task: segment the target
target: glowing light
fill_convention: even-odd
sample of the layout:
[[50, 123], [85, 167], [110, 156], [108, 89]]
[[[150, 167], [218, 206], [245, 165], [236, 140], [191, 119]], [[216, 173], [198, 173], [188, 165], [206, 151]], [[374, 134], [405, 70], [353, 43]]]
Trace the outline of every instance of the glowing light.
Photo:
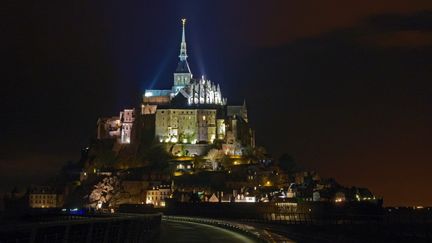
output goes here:
[[153, 94], [152, 92], [145, 92], [144, 96], [146, 97], [150, 97], [154, 95]]
[[178, 166], [177, 164], [177, 169], [184, 169], [185, 168], [183, 164], [179, 164]]
[[256, 202], [256, 198], [254, 197], [246, 196], [245, 199], [245, 201], [249, 203], [253, 203]]
[[176, 171], [175, 173], [174, 171], [174, 176], [180, 176], [184, 174], [180, 171]]
[[173, 143], [177, 143], [178, 139], [175, 137], [173, 137], [169, 140]]

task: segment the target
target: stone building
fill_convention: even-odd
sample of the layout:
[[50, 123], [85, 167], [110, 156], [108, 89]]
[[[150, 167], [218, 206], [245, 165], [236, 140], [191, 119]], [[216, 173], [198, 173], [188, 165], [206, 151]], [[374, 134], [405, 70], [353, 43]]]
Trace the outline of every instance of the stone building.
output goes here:
[[97, 124], [97, 139], [115, 139], [121, 144], [127, 144], [131, 143], [132, 129], [135, 118], [135, 109], [134, 108], [130, 109], [124, 109], [117, 118], [116, 116], [105, 118], [99, 118]]
[[98, 119], [97, 124], [97, 138], [100, 139], [104, 139], [115, 138], [120, 137], [121, 124], [120, 119], [119, 117], [113, 116], [114, 117], [100, 118]]
[[173, 86], [169, 89], [147, 89], [144, 93], [140, 110], [140, 114], [136, 114], [134, 109], [127, 109], [121, 112], [119, 118], [106, 118], [98, 120], [98, 139], [117, 137], [120, 144], [125, 144], [133, 143], [134, 123], [135, 116], [141, 116], [143, 130], [153, 131], [155, 140], [163, 143], [186, 144], [190, 145], [201, 144], [211, 144], [216, 140], [226, 145], [227, 154], [239, 154], [243, 147], [250, 146], [255, 147], [255, 135], [249, 124], [246, 104], [238, 106], [227, 104], [227, 99], [223, 97], [220, 86], [204, 77], [194, 78], [188, 62], [185, 27], [186, 20], [182, 18], [182, 32], [178, 64], [173, 74]]
[[159, 184], [161, 185], [151, 187], [151, 188], [147, 190], [146, 197], [146, 204], [153, 204], [155, 208], [156, 207], [165, 207], [165, 199], [170, 197], [172, 192], [170, 184]]
[[50, 187], [42, 186], [38, 186], [36, 187], [32, 187], [29, 191], [29, 207], [32, 208], [58, 208], [63, 206], [63, 194], [58, 192], [56, 189]]
[[131, 139], [133, 123], [135, 119], [135, 109], [125, 109], [124, 111], [120, 112], [120, 120], [122, 125], [121, 128], [121, 132], [120, 143], [124, 144], [128, 144], [131, 143]]
[[199, 143], [207, 143], [211, 144], [215, 139], [227, 141], [227, 130], [230, 131], [230, 141], [232, 145], [236, 142], [245, 146], [254, 146], [254, 135], [248, 126], [247, 109], [245, 104], [238, 106], [233, 106], [227, 105], [227, 99], [223, 98], [220, 86], [207, 79], [202, 75], [200, 79], [195, 79], [187, 61], [187, 54], [185, 34], [185, 20], [182, 20], [182, 38], [180, 46], [180, 52], [178, 65], [174, 73], [173, 85], [171, 89], [163, 90], [146, 90], [143, 96], [142, 115], [148, 115], [155, 114], [155, 137], [161, 142], [192, 144]]

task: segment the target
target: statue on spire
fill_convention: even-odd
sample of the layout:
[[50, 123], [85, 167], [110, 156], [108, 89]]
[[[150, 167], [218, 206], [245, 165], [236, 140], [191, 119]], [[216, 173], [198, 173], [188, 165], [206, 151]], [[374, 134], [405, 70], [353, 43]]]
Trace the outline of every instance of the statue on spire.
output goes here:
[[184, 17], [182, 20], [181, 18], [182, 24], [182, 38], [180, 52], [180, 56], [179, 54], [180, 61], [186, 61], [187, 57], [188, 57], [187, 54], [186, 44], [185, 37], [185, 28], [186, 20]]

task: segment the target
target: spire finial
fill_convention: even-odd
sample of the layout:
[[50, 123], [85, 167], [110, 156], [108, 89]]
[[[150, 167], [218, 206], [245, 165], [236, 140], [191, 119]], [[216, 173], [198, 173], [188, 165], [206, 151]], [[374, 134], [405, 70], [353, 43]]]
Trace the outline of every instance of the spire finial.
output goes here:
[[182, 25], [182, 37], [180, 53], [179, 57], [181, 61], [185, 61], [187, 58], [186, 48], [185, 33], [185, 29], [186, 19], [184, 18], [181, 19]]

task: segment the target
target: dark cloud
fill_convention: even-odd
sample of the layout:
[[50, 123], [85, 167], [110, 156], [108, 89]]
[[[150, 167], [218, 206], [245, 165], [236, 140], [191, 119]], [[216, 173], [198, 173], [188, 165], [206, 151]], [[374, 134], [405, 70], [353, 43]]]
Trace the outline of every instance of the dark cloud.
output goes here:
[[[430, 156], [428, 151], [432, 144], [427, 138], [432, 135], [431, 123], [432, 117], [430, 113], [432, 86], [429, 80], [432, 74], [431, 45], [420, 45], [416, 42], [404, 43], [398, 38], [388, 45], [375, 45], [358, 40], [366, 36], [373, 36], [378, 33], [397, 33], [399, 22], [390, 22], [385, 18], [380, 18], [384, 23], [377, 21], [369, 21], [357, 26], [305, 39], [298, 40], [287, 45], [271, 48], [264, 48], [256, 52], [239, 65], [232, 72], [240, 82], [239, 87], [246, 87], [242, 92], [247, 98], [251, 111], [251, 119], [258, 129], [257, 134], [259, 141], [263, 143], [277, 155], [285, 151], [291, 152], [302, 163], [321, 172], [327, 176], [333, 176], [347, 185], [365, 185], [385, 198], [387, 204], [420, 204], [432, 200], [424, 187], [426, 183], [424, 171], [430, 169]], [[425, 26], [422, 31], [428, 34], [432, 29], [423, 22]], [[422, 21], [432, 22], [432, 15], [428, 14], [428, 18], [422, 17]], [[404, 31], [412, 31], [407, 27], [403, 27]]]
[[[241, 31], [254, 45], [263, 46], [275, 46], [301, 38], [311, 37], [337, 30], [349, 28], [357, 25], [371, 16], [381, 16], [386, 19], [391, 24], [396, 23], [387, 15], [398, 16], [409, 15], [423, 11], [432, 10], [432, 2], [425, 0], [403, 1], [405, 0], [381, 0], [377, 1], [371, 0], [353, 2], [341, 0], [313, 1], [289, 0], [291, 1], [273, 1], [270, 3], [262, 1], [248, 1], [248, 5], [241, 1], [237, 4], [242, 6], [242, 17], [239, 21], [234, 17], [235, 25], [241, 24], [242, 28], [237, 30]], [[422, 22], [416, 16], [415, 21]], [[237, 7], [231, 10], [236, 11]]]
[[362, 38], [362, 41], [374, 45], [378, 45], [384, 48], [399, 47], [425, 47], [432, 46], [432, 32], [426, 32], [414, 30], [415, 31], [400, 31], [390, 32], [378, 34], [373, 35]]
[[359, 40], [365, 44], [377, 45], [383, 48], [405, 47], [408, 48], [425, 47], [432, 46], [432, 28], [431, 11], [420, 12], [410, 15], [398, 15], [392, 14], [370, 17], [366, 22], [364, 28], [365, 30], [358, 34]]

